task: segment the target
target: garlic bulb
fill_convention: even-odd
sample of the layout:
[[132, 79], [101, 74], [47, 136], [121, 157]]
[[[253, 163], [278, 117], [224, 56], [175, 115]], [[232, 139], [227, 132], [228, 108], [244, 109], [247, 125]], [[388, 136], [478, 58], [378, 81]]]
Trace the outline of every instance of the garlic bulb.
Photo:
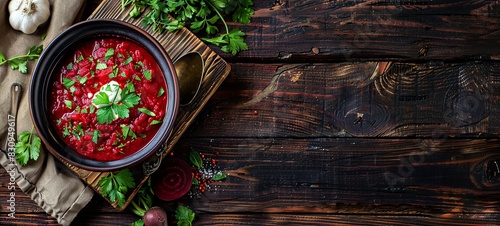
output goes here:
[[50, 16], [50, 2], [47, 0], [12, 0], [9, 2], [8, 9], [10, 14], [9, 19], [10, 24], [14, 29], [19, 30], [26, 34], [30, 34], [34, 33], [39, 26], [47, 21]]

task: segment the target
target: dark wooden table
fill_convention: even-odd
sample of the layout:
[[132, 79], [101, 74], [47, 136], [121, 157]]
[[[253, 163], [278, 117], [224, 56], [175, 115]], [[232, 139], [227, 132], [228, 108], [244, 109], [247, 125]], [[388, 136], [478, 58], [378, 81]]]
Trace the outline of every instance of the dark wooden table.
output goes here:
[[[357, 0], [303, 1], [284, 0], [268, 1], [255, 0], [255, 14], [250, 25], [240, 28], [246, 32], [249, 50], [233, 56], [217, 51], [233, 67], [230, 74], [173, 150], [195, 150], [217, 159], [218, 166], [230, 175], [227, 179], [217, 183], [199, 197], [181, 199], [196, 212], [195, 225], [271, 225], [284, 223], [310, 225], [354, 224], [365, 225], [421, 224], [444, 225], [499, 224], [500, 212], [500, 46], [500, 1], [440, 0], [436, 1], [402, 0], [361, 1]], [[115, 211], [104, 199], [96, 195], [89, 205], [79, 214], [73, 225], [128, 225], [137, 219], [130, 211]], [[26, 196], [18, 195], [16, 199], [16, 221], [20, 224], [56, 224], [55, 220], [46, 214]], [[0, 168], [0, 197], [8, 197], [6, 171]], [[154, 201], [165, 209], [173, 223], [173, 203]], [[88, 1], [86, 15], [90, 14], [100, 1]], [[0, 211], [0, 221], [6, 220], [8, 211], [4, 207]]]

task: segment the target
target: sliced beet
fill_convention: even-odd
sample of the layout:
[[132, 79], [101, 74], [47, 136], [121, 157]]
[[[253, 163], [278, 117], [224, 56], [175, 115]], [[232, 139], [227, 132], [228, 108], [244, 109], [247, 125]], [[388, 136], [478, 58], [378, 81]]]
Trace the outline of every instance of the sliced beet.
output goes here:
[[168, 158], [165, 158], [161, 168], [154, 174], [151, 181], [153, 190], [156, 196], [160, 199], [166, 201], [171, 201], [179, 198], [185, 195], [190, 190], [192, 183], [192, 172], [191, 167], [188, 162], [179, 158], [172, 157]]

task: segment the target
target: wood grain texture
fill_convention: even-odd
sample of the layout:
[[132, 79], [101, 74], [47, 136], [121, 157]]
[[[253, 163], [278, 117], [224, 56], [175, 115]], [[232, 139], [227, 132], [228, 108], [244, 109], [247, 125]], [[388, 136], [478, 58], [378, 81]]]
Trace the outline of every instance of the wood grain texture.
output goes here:
[[212, 188], [199, 199], [194, 199], [192, 204], [198, 211], [206, 213], [239, 213], [244, 212], [263, 213], [304, 213], [383, 214], [387, 212], [394, 214], [419, 214], [427, 216], [439, 217], [454, 213], [461, 214], [476, 214], [488, 217], [498, 217], [500, 200], [494, 197], [499, 197], [500, 175], [490, 173], [490, 163], [499, 159], [498, 148], [500, 144], [499, 140], [467, 139], [404, 139], [324, 138], [318, 139], [272, 138], [253, 140], [242, 138], [192, 138], [178, 143], [176, 150], [196, 150], [208, 157], [215, 157], [220, 168], [230, 175], [225, 181], [212, 184]]
[[[500, 64], [496, 62], [470, 62], [439, 65], [425, 64], [394, 63], [385, 74], [368, 82], [370, 76], [378, 62], [360, 62], [356, 63], [255, 64], [251, 63], [235, 63], [231, 74], [205, 107], [200, 118], [195, 122], [197, 130], [186, 135], [192, 137], [214, 136], [235, 137], [403, 137], [431, 137], [445, 134], [451, 137], [497, 137], [499, 129]], [[239, 128], [237, 134], [230, 130], [221, 131], [220, 127]]]
[[401, 0], [370, 0], [366, 1], [350, 0], [323, 1], [307, 0], [287, 0], [269, 1], [255, 0], [255, 13], [249, 26], [237, 26], [247, 33], [246, 40], [251, 48], [236, 57], [221, 52], [215, 48], [222, 56], [232, 62], [241, 62], [249, 59], [268, 60], [296, 60], [300, 59], [311, 60], [362, 61], [368, 59], [390, 59], [398, 61], [445, 60], [481, 59], [498, 59], [500, 49], [490, 47], [497, 44], [500, 37], [500, 6], [498, 1], [480, 0], [476, 1], [458, 0], [425, 1]]

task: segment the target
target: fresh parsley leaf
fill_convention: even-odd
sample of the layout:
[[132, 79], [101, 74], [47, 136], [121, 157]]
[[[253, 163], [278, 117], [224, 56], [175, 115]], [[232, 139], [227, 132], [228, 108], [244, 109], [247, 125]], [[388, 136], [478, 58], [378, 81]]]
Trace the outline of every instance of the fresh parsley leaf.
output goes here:
[[93, 137], [92, 138], [92, 142], [96, 144], [98, 143], [98, 140], [101, 132], [98, 130], [94, 130], [92, 133]]
[[[153, 30], [160, 32], [167, 30], [172, 32], [182, 28], [186, 25], [194, 33], [204, 32], [205, 36], [201, 39], [210, 44], [214, 44], [218, 43], [222, 50], [230, 53], [234, 55], [241, 51], [249, 49], [243, 39], [244, 33], [242, 32], [236, 35], [230, 30], [225, 18], [230, 17], [234, 22], [248, 25], [254, 12], [252, 6], [254, 5], [252, 0], [209, 0], [205, 1], [183, 0], [171, 0], [167, 1], [155, 0], [122, 0], [122, 7], [130, 5], [133, 7], [129, 15], [132, 17], [138, 17], [142, 14], [142, 24], [145, 26], [152, 26]], [[220, 33], [218, 28], [222, 23], [225, 31]], [[146, 8], [150, 8], [149, 12], [145, 14], [140, 13]], [[221, 39], [225, 41], [224, 45], [222, 45]], [[212, 42], [206, 41], [211, 39]]]
[[39, 156], [41, 144], [41, 140], [37, 135], [33, 133], [33, 129], [31, 132], [26, 131], [19, 134], [18, 137], [18, 141], [15, 145], [15, 147], [14, 151], [16, 156], [16, 160], [21, 166], [25, 166], [28, 162], [30, 160], [37, 160]]
[[151, 186], [151, 176], [144, 184], [138, 192], [137, 194], [131, 202], [128, 208], [130, 210], [137, 215], [141, 217], [143, 217], [148, 210], [153, 206], [153, 202], [154, 192]]
[[93, 96], [92, 102], [98, 109], [96, 112], [98, 124], [110, 124], [114, 120], [118, 118], [128, 118], [130, 112], [129, 108], [134, 106], [138, 104], [140, 100], [140, 96], [135, 93], [130, 91], [131, 88], [135, 90], [136, 89], [130, 86], [131, 85], [126, 85], [123, 90], [120, 89], [118, 84], [113, 84], [109, 83], [102, 87], [100, 91]]
[[191, 226], [193, 221], [195, 217], [195, 213], [189, 208], [185, 206], [181, 205], [179, 205], [176, 210], [175, 212], [175, 216], [178, 221], [177, 225], [184, 226]]
[[138, 108], [138, 111], [143, 113], [149, 116], [152, 116], [153, 117], [157, 115], [153, 112], [145, 108]]
[[68, 109], [72, 109], [72, 101], [70, 100], [64, 100], [64, 103]]
[[27, 52], [26, 58], [29, 60], [35, 60], [39, 58], [39, 56], [43, 50], [43, 45], [40, 45], [36, 46], [31, 46], [29, 49], [28, 54]]
[[158, 92], [157, 97], [161, 97], [165, 92], [165, 90], [163, 88], [162, 86]]
[[75, 84], [75, 81], [69, 78], [64, 78], [63, 77], [62, 82], [65, 87], [65, 88], [69, 88]]
[[200, 183], [198, 179], [194, 177], [192, 177], [192, 185], [199, 185], [199, 183]]
[[110, 124], [115, 118], [113, 110], [111, 107], [112, 106], [105, 106], [97, 109], [96, 114], [97, 120], [99, 124]]
[[209, 38], [202, 38], [203, 41], [216, 45], [221, 47], [221, 50], [225, 52], [229, 52], [234, 55], [243, 50], [248, 50], [248, 46], [244, 41], [243, 35], [245, 37], [245, 33], [238, 29], [235, 29], [230, 32], [226, 34], [217, 37]]
[[[79, 56], [76, 60], [77, 63], [83, 60], [84, 60], [84, 59], [83, 55], [79, 55]], [[94, 60], [89, 60], [92, 61]]]
[[133, 59], [130, 55], [122, 64], [122, 65], [126, 65], [130, 63], [130, 61], [131, 63]]
[[189, 158], [192, 164], [198, 168], [202, 168], [203, 166], [203, 161], [200, 154], [197, 152], [192, 150], [189, 154]]
[[107, 64], [105, 63], [99, 62], [101, 63], [97, 63], [96, 68], [96, 70], [102, 70], [107, 68]]
[[109, 198], [113, 202], [117, 202], [118, 206], [122, 207], [126, 202], [125, 196], [129, 189], [134, 188], [136, 185], [135, 180], [132, 175], [131, 171], [128, 169], [124, 169], [115, 174], [111, 173], [107, 176], [100, 179], [98, 183], [100, 186], [102, 195]]
[[152, 76], [151, 72], [149, 70], [145, 70], [143, 73], [143, 74], [146, 79], [147, 80], [151, 80]]
[[212, 178], [210, 179], [214, 181], [222, 180], [226, 178], [227, 178], [227, 174], [223, 172], [216, 172], [218, 173], [214, 174]]
[[85, 82], [86, 82], [88, 78], [84, 76], [76, 76], [78, 81], [79, 81], [80, 84], [85, 84]]
[[124, 88], [124, 92], [130, 93], [131, 92], [135, 92], [135, 87], [133, 83], [132, 82], [128, 82], [126, 85], [125, 90]]
[[37, 46], [31, 46], [29, 49], [27, 54], [15, 56], [10, 58], [6, 58], [4, 54], [0, 53], [0, 65], [2, 65], [6, 63], [8, 63], [11, 69], [14, 70], [20, 70], [18, 71], [24, 74], [28, 73], [27, 63], [30, 61], [34, 61], [38, 59], [43, 49], [43, 45], [39, 45]]
[[70, 135], [69, 128], [68, 127], [64, 127], [63, 129], [62, 136], [65, 137], [69, 136]]
[[92, 103], [97, 106], [101, 106], [101, 105], [105, 106], [109, 106], [110, 104], [109, 96], [108, 96], [106, 92], [99, 92], [97, 93], [96, 93], [92, 100]]
[[[126, 95], [122, 96], [122, 100], [123, 104], [127, 106], [128, 107], [132, 107], [138, 104], [141, 98], [136, 94], [134, 93], [130, 93], [128, 94], [124, 94]], [[122, 93], [123, 95], [123, 92]]]
[[106, 61], [110, 59], [114, 54], [114, 50], [113, 48], [109, 48], [109, 50], [108, 48], [105, 54], [105, 59]]
[[78, 139], [79, 141], [84, 134], [84, 132], [82, 128], [82, 124], [81, 123], [79, 124], [75, 127], [73, 128], [72, 133], [75, 138], [76, 136], [77, 141]]
[[[27, 72], [27, 65], [28, 61], [19, 61], [17, 64], [17, 68], [19, 71], [20, 72], [24, 74], [28, 73]], [[12, 67], [12, 64], [11, 65]]]
[[124, 139], [126, 139], [130, 130], [130, 126], [125, 125], [123, 126], [122, 127], [122, 135]]
[[251, 17], [254, 13], [254, 11], [252, 8], [239, 6], [234, 12], [232, 16], [233, 21], [235, 22], [239, 22], [243, 24], [248, 25], [250, 22]]
[[113, 113], [117, 115], [118, 117], [123, 119], [124, 118], [128, 118], [129, 116], [129, 111], [128, 106], [127, 106], [123, 104], [113, 104], [111, 106]]
[[70, 88], [69, 86], [69, 90], [72, 94], [73, 93], [75, 92], [77, 88], [75, 86], [71, 86]]
[[163, 122], [160, 120], [152, 120], [150, 124], [151, 125], [155, 125], [160, 124]]

